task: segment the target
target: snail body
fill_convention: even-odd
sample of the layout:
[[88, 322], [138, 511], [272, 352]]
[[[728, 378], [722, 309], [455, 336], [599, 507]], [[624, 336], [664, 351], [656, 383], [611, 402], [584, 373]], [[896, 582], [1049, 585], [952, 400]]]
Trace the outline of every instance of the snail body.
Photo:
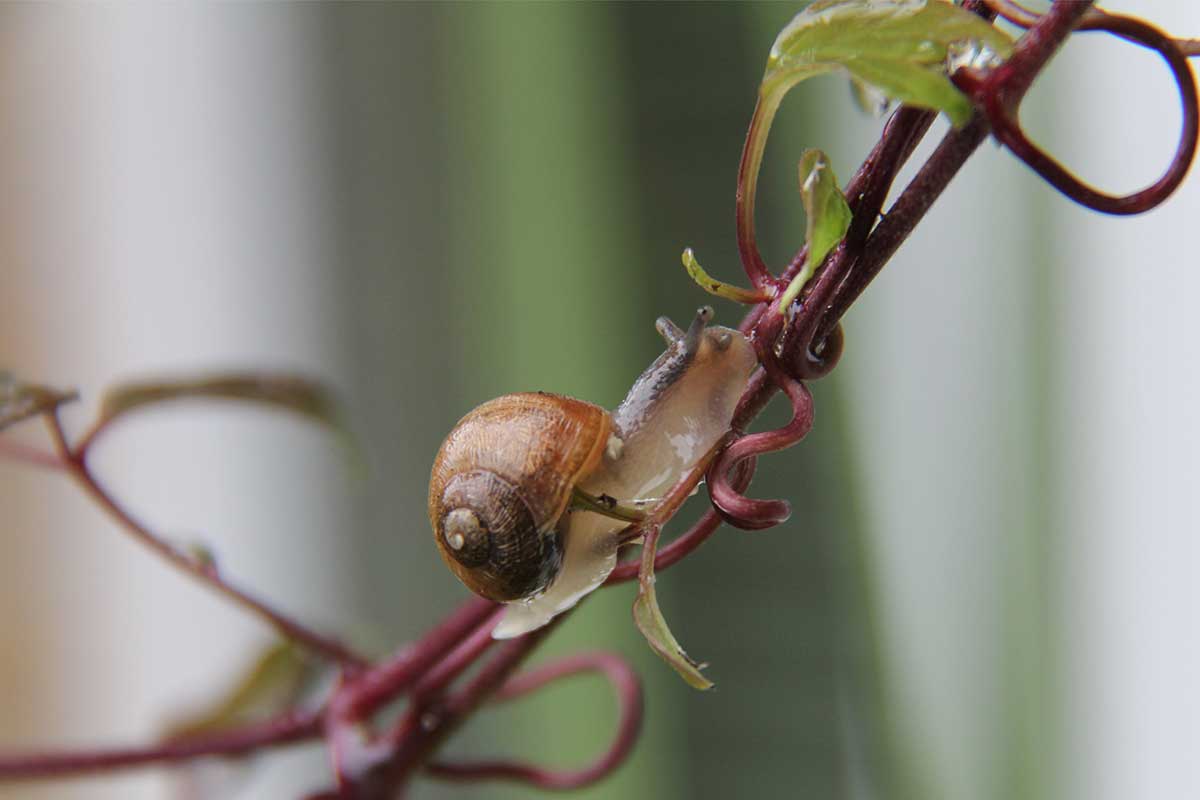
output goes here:
[[613, 498], [624, 503], [660, 497], [715, 446], [728, 429], [738, 401], [757, 362], [750, 342], [736, 330], [706, 326], [713, 311], [703, 307], [685, 332], [664, 317], [656, 325], [669, 347], [637, 380], [620, 406], [612, 414], [591, 403], [543, 393], [510, 395], [487, 402], [464, 417], [448, 437], [435, 460], [429, 496], [430, 517], [438, 549], [454, 573], [474, 592], [509, 605], [493, 636], [505, 639], [540, 627], [601, 584], [616, 565], [621, 531], [629, 525], [628, 519], [592, 506], [579, 507], [572, 498]]

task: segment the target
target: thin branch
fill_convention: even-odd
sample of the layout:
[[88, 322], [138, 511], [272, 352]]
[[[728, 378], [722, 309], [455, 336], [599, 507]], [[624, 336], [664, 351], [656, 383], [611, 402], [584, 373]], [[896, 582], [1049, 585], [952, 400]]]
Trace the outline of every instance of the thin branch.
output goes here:
[[411, 687], [460, 643], [463, 638], [487, 623], [499, 607], [492, 601], [473, 596], [464, 602], [442, 622], [429, 631], [417, 642], [404, 646], [388, 659], [355, 677], [339, 690], [341, 708], [339, 712], [350, 718], [361, 718], [372, 713]]
[[508, 780], [526, 783], [545, 790], [570, 790], [586, 787], [612, 774], [628, 757], [637, 738], [643, 715], [643, 697], [640, 683], [636, 674], [626, 662], [613, 654], [600, 652], [572, 656], [512, 678], [495, 694], [494, 702], [510, 701], [556, 681], [587, 672], [598, 672], [606, 678], [615, 691], [620, 713], [617, 730], [608, 749], [589, 766], [573, 771], [561, 771], [533, 765], [507, 761], [485, 761], [461, 763], [433, 762], [426, 765], [426, 773], [437, 778], [454, 781], [485, 780]]
[[293, 711], [269, 721], [232, 730], [138, 748], [132, 748], [40, 754], [0, 756], [0, 777], [7, 781], [73, 777], [153, 765], [170, 765], [206, 757], [236, 758], [246, 756], [265, 747], [275, 747], [317, 738], [321, 732], [319, 714]]
[[1017, 50], [1008, 61], [989, 71], [962, 70], [954, 76], [956, 83], [973, 97], [991, 125], [995, 137], [1050, 184], [1076, 202], [1103, 213], [1126, 215], [1143, 213], [1164, 202], [1181, 184], [1193, 160], [1200, 134], [1200, 110], [1194, 76], [1178, 42], [1142, 20], [1080, 7], [1076, 5], [1064, 11], [1057, 6], [1037, 20], [1026, 36], [1034, 45], [1047, 39], [1038, 35], [1046, 27], [1071, 24], [1071, 12], [1082, 16], [1078, 23], [1078, 29], [1106, 32], [1157, 52], [1170, 70], [1179, 94], [1182, 122], [1177, 148], [1164, 173], [1150, 186], [1124, 196], [1116, 196], [1098, 190], [1083, 182], [1027, 138], [1019, 123], [1019, 104], [1035, 75], [1053, 50], [1043, 53], [1033, 46]]
[[0, 438], [0, 459], [14, 461], [41, 468], [62, 471], [68, 468], [67, 464], [54, 453], [48, 453], [12, 440]]
[[506, 642], [463, 688], [429, 708], [419, 716], [405, 716], [388, 738], [394, 748], [392, 759], [371, 777], [370, 785], [384, 791], [400, 785], [422, 766], [446, 738], [453, 733], [464, 720], [503, 686], [521, 664], [568, 615], [563, 613], [542, 628]]
[[111, 516], [134, 538], [181, 572], [229, 598], [242, 607], [270, 623], [280, 634], [314, 652], [355, 671], [369, 664], [369, 659], [351, 650], [337, 640], [313, 631], [221, 577], [211, 565], [178, 550], [130, 514], [94, 477], [85, 460], [74, 452], [68, 442], [57, 412], [51, 411], [44, 415], [57, 450], [69, 473], [95, 502]]
[[784, 374], [772, 361], [767, 361], [767, 367], [776, 385], [783, 389], [792, 404], [793, 416], [787, 424], [775, 430], [750, 434], [740, 437], [727, 446], [708, 471], [710, 497], [714, 507], [726, 521], [735, 527], [745, 530], [760, 530], [773, 527], [787, 520], [791, 514], [790, 505], [784, 500], [760, 500], [748, 498], [732, 485], [730, 479], [736, 466], [757, 456], [787, 448], [804, 438], [811, 429], [813, 421], [813, 399], [805, 384]]
[[[830, 302], [816, 340], [831, 329], [907, 238], [972, 154], [987, 137], [991, 127], [981, 115], [977, 114], [970, 122], [959, 130], [948, 133], [928, 160], [872, 232], [856, 265], [854, 279], [840, 288]], [[1018, 42], [1013, 54], [1003, 66], [1014, 65], [1007, 75], [1005, 86], [1010, 98], [1019, 98], [1073, 29], [1074, 24], [1090, 3], [1083, 2], [1059, 2]]]
[[[1028, 28], [1036, 24], [1042, 15], [1032, 11], [1011, 0], [983, 0], [995, 13], [1019, 27]], [[1111, 15], [1101, 9], [1091, 8], [1081, 19], [1076, 29], [1082, 31], [1103, 29], [1104, 17]], [[1171, 42], [1187, 57], [1200, 57], [1200, 38], [1170, 38]]]
[[762, 101], [760, 97], [754, 109], [740, 160], [735, 201], [736, 239], [744, 271], [754, 287], [759, 290], [768, 292], [772, 295], [776, 282], [762, 258], [757, 243], [755, 228], [756, 189], [762, 152], [753, 147], [760, 133], [762, 122], [760, 115]]

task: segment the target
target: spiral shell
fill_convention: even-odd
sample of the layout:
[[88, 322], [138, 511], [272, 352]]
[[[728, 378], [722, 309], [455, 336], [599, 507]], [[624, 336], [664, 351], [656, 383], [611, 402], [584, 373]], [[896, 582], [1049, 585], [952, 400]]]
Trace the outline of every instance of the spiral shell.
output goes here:
[[524, 393], [503, 396], [477, 407], [460, 421], [441, 446], [432, 470], [428, 507], [437, 548], [453, 573], [475, 593], [502, 603], [531, 596], [544, 589], [558, 572], [564, 550], [559, 525], [576, 485], [598, 466], [611, 434], [612, 422], [608, 411], [591, 403], [549, 393]]

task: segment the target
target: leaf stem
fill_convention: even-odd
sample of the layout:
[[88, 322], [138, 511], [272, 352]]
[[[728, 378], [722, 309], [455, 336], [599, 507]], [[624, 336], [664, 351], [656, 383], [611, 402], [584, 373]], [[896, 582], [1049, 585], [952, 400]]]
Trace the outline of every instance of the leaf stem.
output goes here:
[[712, 278], [702, 267], [697, 260], [691, 248], [686, 248], [683, 252], [681, 258], [683, 265], [694, 282], [707, 292], [716, 296], [746, 305], [752, 305], [771, 299], [771, 293], [763, 289], [749, 290]]

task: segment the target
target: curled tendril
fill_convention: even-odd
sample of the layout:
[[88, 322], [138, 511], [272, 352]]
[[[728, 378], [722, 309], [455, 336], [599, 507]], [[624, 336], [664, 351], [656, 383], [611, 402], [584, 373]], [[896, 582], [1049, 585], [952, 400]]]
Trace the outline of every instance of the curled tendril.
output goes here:
[[735, 440], [723, 450], [710, 467], [707, 476], [710, 498], [714, 508], [724, 520], [735, 527], [746, 530], [759, 530], [775, 526], [787, 520], [791, 514], [790, 504], [784, 500], [764, 500], [748, 498], [730, 482], [732, 472], [740, 463], [766, 453], [777, 451], [793, 445], [807, 435], [813, 423], [813, 399], [803, 382], [783, 373], [776, 365], [767, 368], [771, 378], [788, 397], [792, 404], [793, 414], [791, 421], [782, 427], [775, 430], [745, 435]]
[[783, 339], [780, 344], [780, 362], [786, 366], [789, 373], [800, 380], [816, 380], [829, 374], [839, 361], [844, 347], [844, 334], [840, 324], [835, 324], [832, 330], [822, 339], [814, 343], [811, 337], [806, 344], [801, 336], [788, 336], [789, 330], [785, 330]]
[[[655, 571], [661, 571], [678, 562], [701, 545], [715, 532], [722, 522], [722, 517], [713, 509], [706, 513], [689, 529], [658, 550], [655, 559]], [[737, 492], [743, 492], [748, 486], [755, 470], [756, 460], [752, 457], [736, 465], [729, 482]], [[605, 585], [613, 585], [638, 578], [640, 559], [620, 563], [606, 579]]]
[[630, 665], [614, 654], [598, 652], [573, 656], [511, 678], [494, 696], [496, 702], [513, 700], [555, 681], [586, 672], [597, 672], [606, 678], [616, 693], [620, 714], [616, 733], [608, 749], [591, 764], [578, 770], [560, 771], [523, 763], [499, 760], [461, 763], [431, 762], [426, 767], [427, 774], [441, 779], [458, 781], [507, 780], [522, 782], [547, 790], [572, 790], [590, 785], [608, 776], [625, 761], [637, 739], [643, 717], [643, 696], [639, 679]]
[[[1100, 212], [1118, 215], [1143, 213], [1161, 204], [1178, 188], [1194, 159], [1200, 127], [1200, 108], [1197, 101], [1197, 88], [1183, 46], [1187, 43], [1174, 39], [1148, 23], [1136, 18], [1108, 13], [1092, 8], [1082, 17], [1077, 27], [1079, 31], [1102, 31], [1157, 52], [1170, 69], [1178, 90], [1182, 111], [1181, 133], [1173, 158], [1159, 179], [1144, 189], [1122, 196], [1104, 193], [1083, 182], [1027, 138], [1019, 123], [1019, 103], [1026, 87], [1008, 85], [1012, 76], [1020, 71], [1005, 63], [987, 73], [962, 68], [953, 77], [957, 85], [972, 96], [990, 123], [995, 137], [1040, 176], [1072, 200]], [[1028, 28], [1037, 23], [1040, 17], [1009, 0], [988, 0], [989, 5], [1008, 20]]]

